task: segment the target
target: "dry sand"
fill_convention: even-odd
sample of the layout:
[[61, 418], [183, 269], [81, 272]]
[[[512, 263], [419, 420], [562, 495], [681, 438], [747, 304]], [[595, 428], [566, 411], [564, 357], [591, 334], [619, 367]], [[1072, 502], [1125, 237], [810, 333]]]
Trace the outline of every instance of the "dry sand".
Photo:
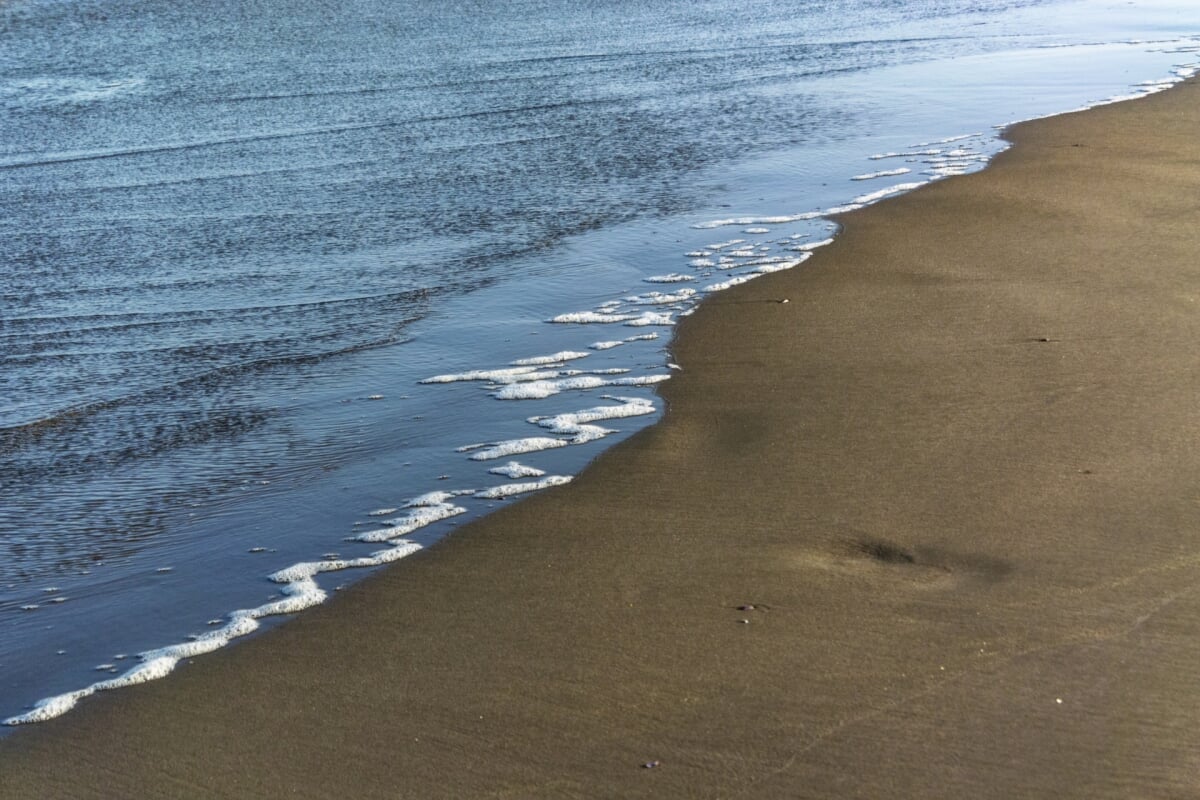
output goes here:
[[800, 270], [764, 278], [711, 300], [681, 326], [674, 353], [685, 369], [662, 391], [671, 408], [664, 423], [606, 454], [572, 485], [511, 506], [273, 632], [182, 669], [168, 680], [87, 700], [78, 712], [0, 741], [0, 797], [654, 798], [1175, 798], [1200, 796], [1200, 83], [1192, 82], [1162, 95], [1013, 128], [1014, 147], [985, 172], [940, 183], [843, 218], [847, 231]]

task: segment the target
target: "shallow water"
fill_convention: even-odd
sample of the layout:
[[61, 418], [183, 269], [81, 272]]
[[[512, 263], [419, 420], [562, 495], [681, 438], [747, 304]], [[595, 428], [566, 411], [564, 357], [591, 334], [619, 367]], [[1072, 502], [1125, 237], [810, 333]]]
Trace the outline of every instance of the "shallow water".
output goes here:
[[[259, 608], [298, 586], [267, 577], [294, 563], [368, 558], [382, 543], [357, 540], [405, 516], [404, 503], [434, 489], [460, 493], [443, 504], [465, 510], [384, 541], [423, 546], [504, 499], [471, 493], [545, 478], [497, 476], [477, 445], [548, 437], [558, 445], [510, 456], [551, 476], [572, 476], [602, 448], [657, 418], [652, 382], [668, 375], [670, 324], [712, 288], [799, 263], [832, 229], [816, 212], [884, 196], [895, 188], [978, 168], [1000, 148], [993, 126], [1101, 101], [1195, 61], [1200, 12], [1179, 3], [1032, 2], [912, 4], [874, 0], [790, 3], [612, 3], [599, 10], [559, 1], [494, 4], [217, 4], [16, 2], [0, 6], [0, 448], [0, 717], [19, 713], [31, 701], [123, 674], [139, 653], [226, 629], [230, 610]], [[536, 382], [420, 381], [568, 351], [589, 354], [536, 365]], [[654, 404], [656, 411], [596, 421], [614, 433], [547, 428], [528, 419], [632, 403]], [[316, 575], [315, 588], [329, 593], [360, 569]]]

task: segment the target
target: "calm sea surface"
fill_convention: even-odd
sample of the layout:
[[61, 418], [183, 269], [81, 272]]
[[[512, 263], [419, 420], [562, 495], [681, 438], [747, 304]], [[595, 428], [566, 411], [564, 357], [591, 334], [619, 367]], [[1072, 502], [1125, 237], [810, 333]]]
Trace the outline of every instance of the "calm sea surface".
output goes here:
[[[816, 213], [978, 167], [1000, 148], [994, 126], [1155, 88], [1199, 59], [1200, 7], [1180, 1], [664, 0], [460, 2], [155, 2], [151, 0], [12, 0], [0, 5], [0, 719], [22, 713], [33, 701], [122, 676], [187, 641], [198, 655], [288, 610], [319, 601], [367, 565], [395, 559], [518, 493], [513, 482], [564, 482], [600, 450], [658, 417], [653, 385], [670, 374], [670, 325], [707, 293], [768, 270], [797, 267], [832, 230]], [[278, 570], [304, 561], [325, 566], [269, 579]]]

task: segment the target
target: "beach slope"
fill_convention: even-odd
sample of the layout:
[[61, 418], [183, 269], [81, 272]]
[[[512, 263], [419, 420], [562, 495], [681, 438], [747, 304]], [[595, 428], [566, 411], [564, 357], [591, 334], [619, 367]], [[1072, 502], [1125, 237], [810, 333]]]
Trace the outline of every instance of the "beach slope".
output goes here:
[[266, 635], [193, 663], [166, 680], [86, 700], [75, 713], [0, 741], [0, 797], [711, 798], [1162, 798], [1200, 795], [1200, 286], [1200, 85], [1193, 81], [1148, 98], [1015, 126], [1013, 147], [984, 172], [941, 182], [844, 217], [845, 232], [801, 269], [766, 277], [712, 298], [681, 326], [673, 350], [683, 369], [662, 391], [670, 409], [663, 423], [605, 454], [571, 485], [510, 506]]

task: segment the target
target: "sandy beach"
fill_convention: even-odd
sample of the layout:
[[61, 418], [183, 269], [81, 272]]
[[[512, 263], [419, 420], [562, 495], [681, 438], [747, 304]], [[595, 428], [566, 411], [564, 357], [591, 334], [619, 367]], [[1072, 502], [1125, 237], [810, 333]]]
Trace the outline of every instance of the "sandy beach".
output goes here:
[[1013, 127], [1013, 147], [982, 173], [943, 181], [841, 218], [845, 231], [799, 270], [767, 276], [713, 298], [680, 326], [673, 351], [682, 371], [664, 387], [666, 421], [605, 454], [572, 484], [512, 505], [269, 633], [184, 667], [166, 680], [85, 700], [76, 712], [0, 740], [0, 797], [711, 798], [1174, 798], [1200, 796], [1200, 347], [1200, 83], [1191, 81], [1160, 95]]

